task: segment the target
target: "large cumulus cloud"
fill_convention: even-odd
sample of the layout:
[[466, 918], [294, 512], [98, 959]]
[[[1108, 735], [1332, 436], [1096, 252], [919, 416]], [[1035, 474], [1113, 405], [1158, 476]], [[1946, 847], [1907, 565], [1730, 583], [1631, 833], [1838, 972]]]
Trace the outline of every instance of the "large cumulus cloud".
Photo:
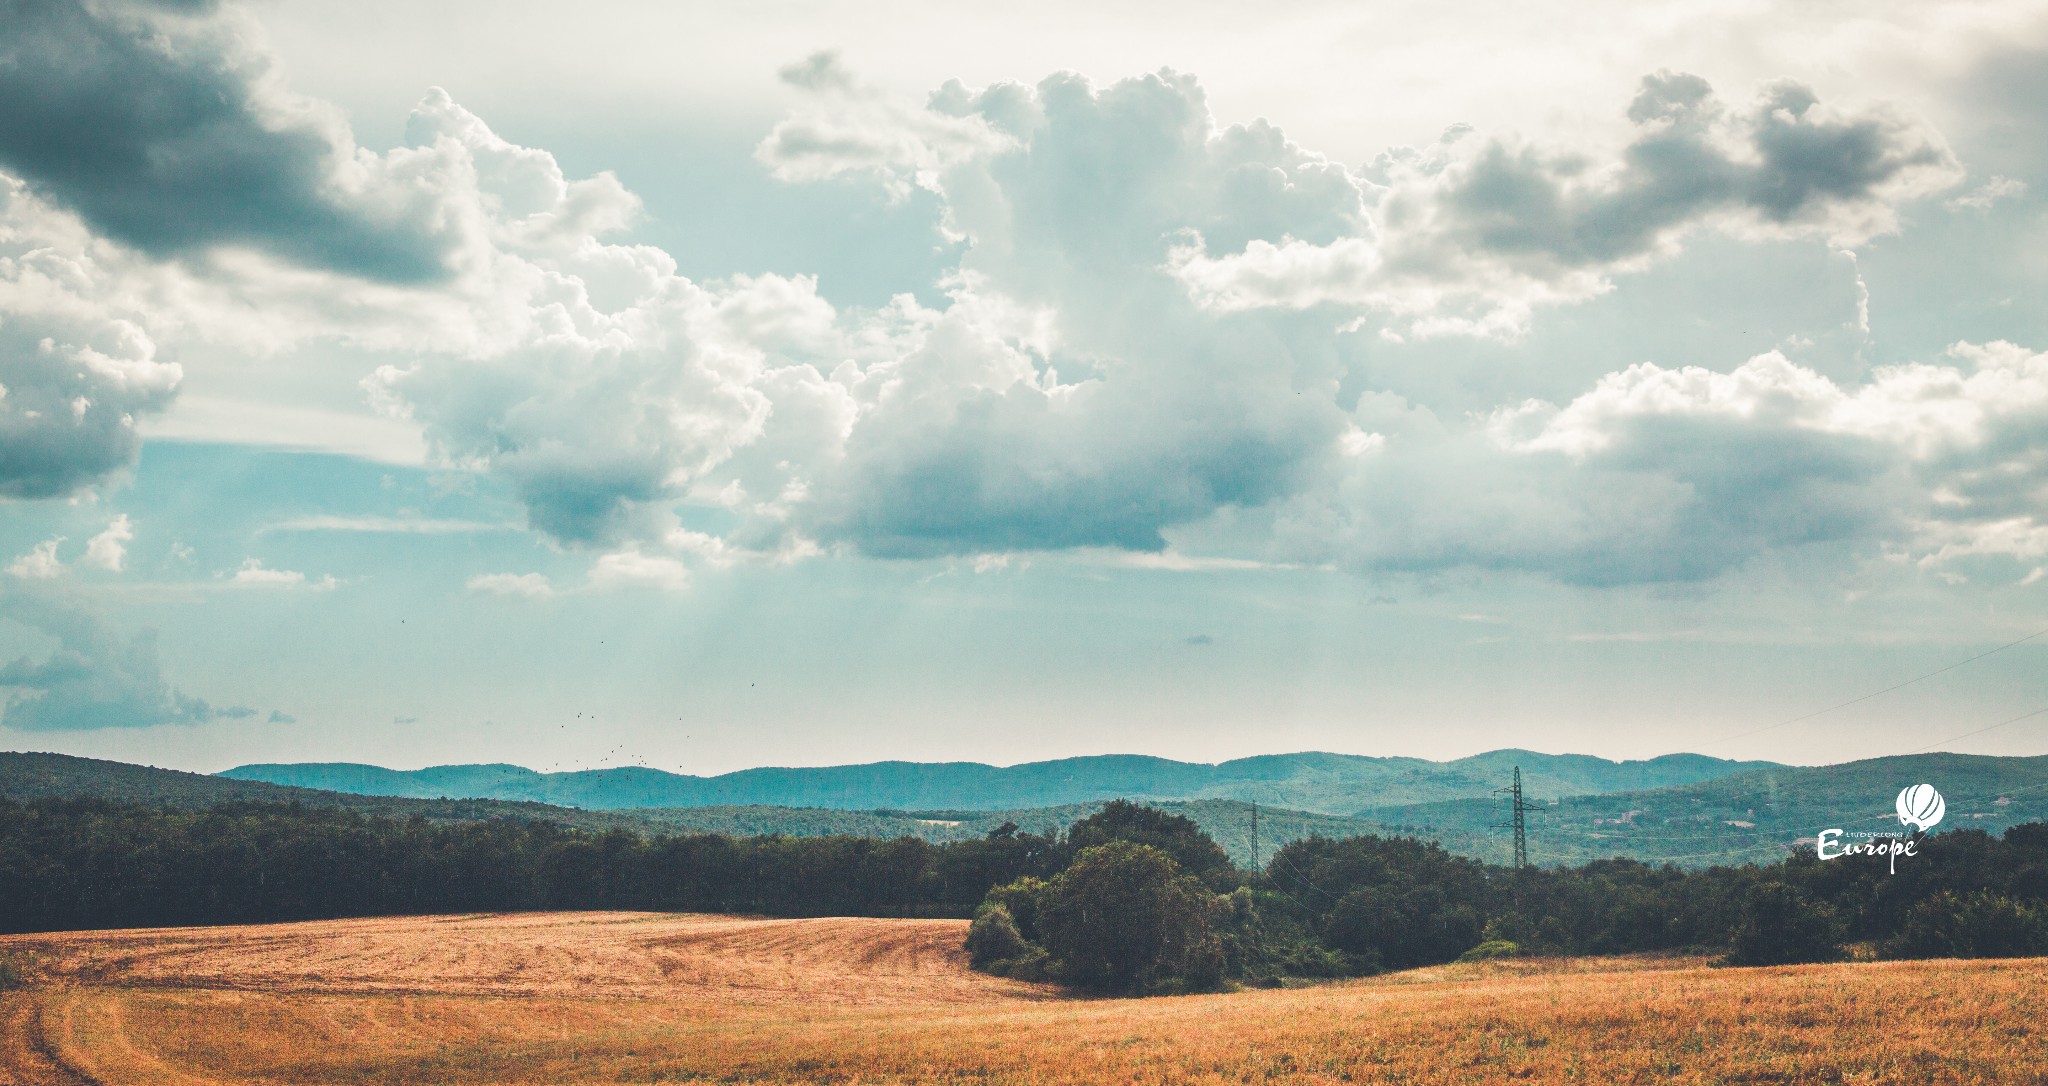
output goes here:
[[[1848, 244], [1895, 226], [1901, 204], [1953, 182], [1957, 167], [1937, 135], [1887, 109], [1833, 112], [1788, 83], [1733, 109], [1692, 76], [1650, 76], [1629, 109], [1638, 134], [1614, 158], [1466, 135], [1354, 171], [1294, 144], [1270, 124], [1216, 125], [1196, 81], [1171, 71], [1097, 87], [1074, 75], [974, 91], [948, 84], [920, 112], [884, 102], [822, 57], [786, 74], [817, 97], [763, 141], [757, 156], [792, 182], [850, 175], [935, 192], [962, 257], [937, 307], [903, 297], [878, 310], [834, 309], [802, 278], [688, 282], [657, 254], [585, 241], [580, 250], [642, 269], [622, 307], [601, 308], [580, 294], [578, 265], [552, 256], [563, 294], [524, 320], [549, 330], [503, 352], [384, 371], [373, 387], [423, 423], [449, 458], [500, 473], [519, 487], [539, 528], [566, 542], [668, 549], [717, 561], [839, 547], [896, 558], [1095, 546], [1159, 552], [1179, 543], [1244, 556], [1380, 570], [1519, 569], [1586, 584], [1705, 579], [1772, 550], [1838, 542], [1871, 551], [1982, 539], [1998, 503], [1962, 495], [1974, 455], [2029, 436], [1932, 439], [1839, 420], [1901, 399], [1906, 384], [1955, 386], [1942, 412], [1982, 409], [1991, 371], [1966, 372], [1966, 359], [1876, 375], [1867, 389], [1840, 387], [1778, 355], [1716, 373], [1642, 366], [1616, 373], [1572, 403], [1508, 405], [1482, 419], [1451, 417], [1355, 386], [1335, 322], [1300, 300], [1404, 316], [1411, 330], [1514, 331], [1537, 304], [1596, 294], [1615, 273], [1672, 252], [1692, 230]], [[681, 528], [677, 507], [716, 506], [730, 526], [715, 535]], [[1307, 254], [1302, 267], [1253, 269], [1258, 254]], [[497, 138], [465, 121], [472, 154]], [[1244, 294], [1256, 271], [1275, 294]]]
[[1174, 268], [1203, 303], [1218, 308], [1338, 306], [1393, 315], [1423, 334], [1515, 335], [1523, 331], [1537, 306], [1589, 297], [1609, 288], [1612, 275], [1671, 252], [1688, 231], [1714, 228], [1742, 237], [1814, 235], [1845, 246], [1897, 229], [1900, 204], [1954, 184], [1962, 174], [1940, 135], [1889, 107], [1842, 111], [1824, 106], [1810, 89], [1789, 81], [1766, 86], [1747, 107], [1731, 108], [1699, 77], [1665, 72], [1647, 77], [1627, 112], [1636, 136], [1610, 160], [1576, 150], [1499, 138], [1482, 140], [1456, 128], [1434, 149], [1384, 154], [1366, 174], [1381, 185], [1373, 208], [1376, 230], [1325, 243], [1302, 236], [1266, 237], [1241, 245], [1214, 238], [1176, 250]]
[[443, 274], [443, 245], [400, 180], [357, 150], [334, 110], [284, 94], [260, 49], [251, 46], [252, 24], [214, 3], [164, 0], [10, 0], [0, 8], [8, 32], [0, 41], [0, 165], [77, 211], [105, 235], [162, 256], [198, 252], [222, 245], [250, 246], [313, 265], [381, 279], [415, 281]]
[[[813, 498], [795, 517], [797, 529], [872, 553], [911, 556], [1081, 546], [1162, 550], [1165, 529], [1225, 507], [1262, 504], [1295, 488], [1343, 427], [1331, 397], [1341, 369], [1326, 335], [1281, 321], [1203, 313], [1162, 266], [1171, 248], [1191, 230], [1234, 239], [1266, 235], [1333, 239], [1367, 226], [1361, 186], [1341, 166], [1292, 144], [1270, 124], [1216, 127], [1196, 81], [1167, 71], [1098, 88], [1074, 75], [1056, 75], [1033, 87], [1001, 85], [975, 93], [951, 84], [933, 96], [932, 113], [982, 122], [1000, 138], [985, 155], [954, 163], [925, 181], [945, 196], [945, 228], [968, 243], [947, 311], [930, 315], [894, 354], [867, 363], [855, 388], [863, 409], [838, 458], [813, 481]], [[772, 158], [783, 146], [773, 136], [761, 151]]]
[[1526, 401], [1474, 418], [1448, 421], [1393, 396], [1369, 395], [1355, 413], [1359, 431], [1376, 437], [1319, 485], [1268, 511], [1257, 526], [1278, 557], [1342, 563], [1356, 569], [1438, 572], [1463, 567], [1537, 572], [1579, 584], [1705, 580], [1766, 553], [1810, 545], [1847, 545], [1871, 557], [1939, 565], [1978, 555], [2029, 561], [2042, 557], [2048, 498], [2039, 468], [2048, 450], [2048, 355], [1996, 343], [1956, 346], [1945, 361], [1882, 368], [1861, 384], [1846, 387], [1773, 351], [1723, 371], [1641, 364], [1608, 375], [1567, 404]]
[[506, 145], [437, 89], [414, 112], [405, 145], [378, 156], [361, 151], [331, 108], [286, 94], [237, 9], [219, 6], [49, 2], [20, 5], [0, 50], [0, 220], [0, 497], [65, 497], [115, 474], [135, 458], [138, 423], [171, 405], [191, 355], [277, 355], [316, 341], [387, 351], [487, 354], [546, 340], [564, 309], [608, 306], [638, 295], [666, 254], [594, 243], [638, 214], [638, 203], [609, 173], [571, 181], [548, 155]]
[[[1937, 135], [1883, 108], [1838, 115], [1792, 84], [1770, 86], [1747, 110], [1726, 108], [1693, 76], [1649, 77], [1629, 110], [1639, 134], [1609, 165], [1568, 150], [1459, 138], [1429, 152], [1395, 152], [1357, 173], [1292, 144], [1270, 124], [1216, 126], [1193, 79], [1169, 72], [1097, 88], [1072, 75], [972, 92], [950, 85], [933, 96], [932, 112], [982, 120], [1008, 142], [924, 180], [947, 196], [947, 227], [968, 241], [962, 275], [976, 293], [1044, 307], [1046, 337], [1021, 364], [964, 336], [942, 342], [947, 366], [917, 357], [877, 365], [892, 381], [866, 410], [801, 524], [821, 536], [887, 555], [1097, 545], [1157, 551], [1176, 529], [1218, 518], [1315, 540], [1285, 558], [1347, 557], [1371, 567], [1523, 566], [1582, 581], [1707, 577], [1763, 549], [1896, 528], [1881, 502], [1897, 475], [1883, 450], [1796, 432], [1771, 433], [1696, 419], [1647, 424], [1593, 468], [1513, 454], [1456, 424], [1408, 420], [1434, 438], [1362, 430], [1338, 398], [1344, 366], [1328, 323], [1286, 312], [1328, 302], [1400, 313], [1425, 330], [1513, 331], [1538, 301], [1588, 296], [1613, 272], [1671, 250], [1687, 230], [1715, 227], [1740, 234], [1809, 233], [1838, 245], [1893, 226], [1898, 204], [1953, 181], [1956, 167]], [[961, 359], [979, 359], [1011, 380], [959, 382]], [[1253, 268], [1259, 253], [1303, 256], [1292, 269]], [[1369, 433], [1379, 456], [1349, 456]], [[877, 172], [882, 164], [847, 160], [841, 168]]]
[[107, 249], [32, 197], [20, 183], [0, 176], [0, 498], [43, 498], [67, 495], [127, 465], [138, 449], [137, 420], [168, 405], [183, 377], [180, 365], [162, 358], [147, 325], [154, 300], [134, 295], [107, 261]]
[[[1300, 385], [1334, 385], [1338, 376], [1326, 342], [1303, 343], [1261, 318], [1207, 317], [1159, 266], [1175, 229], [1248, 223], [1327, 237], [1360, 225], [1359, 191], [1340, 168], [1290, 145], [1267, 125], [1214, 132], [1195, 83], [1172, 75], [1130, 81], [1099, 91], [1072, 77], [974, 95], [949, 87], [941, 104], [980, 124], [987, 156], [906, 152], [905, 169], [947, 193], [978, 187], [985, 199], [948, 200], [947, 228], [974, 241], [936, 310], [905, 296], [875, 311], [839, 311], [817, 296], [814, 280], [763, 275], [702, 284], [678, 277], [666, 253], [595, 242], [522, 254], [549, 290], [532, 292], [526, 311], [502, 323], [529, 331], [510, 348], [385, 368], [370, 384], [381, 401], [420, 422], [444, 456], [509, 478], [526, 500], [535, 526], [564, 542], [610, 545], [678, 534], [670, 509], [679, 499], [720, 506], [738, 517], [724, 544], [779, 555], [830, 544], [901, 556], [1089, 545], [1163, 548], [1162, 529], [1227, 504], [1262, 502], [1284, 493], [1343, 423], [1327, 396], [1298, 397], [1283, 360], [1301, 358]], [[797, 139], [784, 125], [762, 153], [798, 176], [888, 172], [886, 156], [934, 128], [874, 141]], [[545, 153], [512, 148], [450, 103], [428, 101], [429, 128], [476, 158], [553, 169]], [[821, 61], [804, 77], [835, 101], [850, 93]], [[600, 271], [618, 282], [606, 304], [589, 287]]]
[[[1468, 417], [1361, 387], [1357, 329], [1515, 336], [1542, 306], [1589, 297], [1704, 231], [1844, 246], [1898, 226], [1902, 208], [1959, 176], [1939, 135], [1887, 108], [1833, 109], [1788, 83], [1731, 106], [1689, 75], [1650, 76], [1628, 110], [1634, 136], [1611, 153], [1453, 131], [1435, 148], [1393, 151], [1356, 170], [1295, 144], [1271, 123], [1217, 124], [1195, 79], [1170, 71], [1100, 86], [1066, 73], [1029, 85], [943, 86], [920, 107], [889, 101], [822, 56], [784, 73], [809, 98], [759, 145], [757, 160], [785, 184], [865, 178], [890, 198], [924, 189], [960, 262], [926, 301], [906, 294], [874, 309], [833, 306], [803, 274], [686, 279], [666, 251], [612, 240], [634, 221], [639, 202], [608, 174], [572, 180], [547, 151], [512, 144], [438, 90], [414, 109], [403, 148], [366, 154], [328, 113], [285, 95], [230, 9], [172, 12], [126, 2], [43, 15], [34, 32], [84, 56], [138, 49], [131, 78], [226, 90], [153, 119], [114, 112], [98, 153], [170, 166], [106, 181], [37, 162], [72, 158], [38, 130], [0, 131], [0, 162], [43, 233], [77, 227], [64, 246], [18, 244], [0, 267], [0, 413], [0, 490], [22, 496], [61, 495], [113, 470], [133, 454], [132, 420], [175, 393], [178, 353], [232, 334], [265, 351], [331, 341], [398, 356], [363, 382], [376, 404], [419, 425], [441, 462], [507, 480], [539, 531], [611, 570], [702, 563], [792, 559], [833, 549], [904, 558], [1101, 546], [1383, 570], [1517, 569], [1584, 583], [1703, 579], [1776, 549], [1837, 544], [1942, 563], [2026, 555], [2038, 543], [2040, 413], [2027, 414], [2040, 356], [1997, 345], [1839, 385], [1780, 355], [1713, 370], [1621, 369], [1563, 405], [1527, 402]], [[189, 191], [232, 175], [273, 194], [226, 211]], [[125, 223], [124, 202], [157, 203], [186, 217], [169, 228]], [[95, 60], [72, 83], [115, 78]]]
[[[638, 203], [609, 177], [568, 182], [551, 154], [508, 143], [442, 93], [434, 93], [414, 111], [407, 130], [413, 143], [466, 166], [479, 192], [493, 258], [466, 293], [436, 312], [447, 334], [409, 365], [384, 366], [364, 383], [378, 403], [421, 424], [432, 448], [450, 463], [493, 472], [513, 483], [537, 529], [563, 542], [610, 544], [671, 530], [670, 508], [722, 469], [716, 488], [734, 503], [751, 487], [772, 497], [791, 473], [771, 466], [769, 479], [734, 458], [747, 449], [756, 461], [786, 439], [806, 441], [791, 428], [808, 420], [829, 436], [845, 394], [818, 371], [843, 338], [834, 309], [817, 296], [814, 279], [762, 276], [705, 285], [681, 277], [670, 255], [652, 247], [608, 244], [598, 239], [628, 222]], [[776, 457], [813, 465], [821, 452], [811, 443]], [[405, 329], [388, 321], [382, 335], [402, 344]]]

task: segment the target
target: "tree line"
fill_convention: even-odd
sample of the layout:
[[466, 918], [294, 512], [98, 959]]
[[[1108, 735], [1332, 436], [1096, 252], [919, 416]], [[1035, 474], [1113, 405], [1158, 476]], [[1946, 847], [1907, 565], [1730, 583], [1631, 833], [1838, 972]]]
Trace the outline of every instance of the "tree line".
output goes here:
[[293, 805], [239, 803], [199, 810], [176, 810], [87, 799], [41, 799], [22, 804], [0, 800], [0, 932], [267, 922], [361, 916], [548, 909], [634, 909], [754, 913], [770, 915], [967, 916], [993, 885], [1059, 868], [1064, 844], [1054, 838], [1011, 831], [942, 846], [910, 838], [661, 835], [585, 831], [538, 820], [511, 819], [450, 823]]
[[614, 908], [789, 915], [976, 917], [968, 947], [979, 968], [1108, 992], [1182, 991], [1307, 976], [1349, 976], [1496, 954], [1714, 950], [1743, 965], [1826, 960], [1853, 952], [1895, 957], [2048, 954], [2048, 823], [2013, 827], [2000, 838], [1966, 829], [1925, 839], [1908, 863], [1794, 856], [1777, 864], [1689, 871], [1614, 858], [1573, 868], [1516, 870], [1481, 863], [1407, 837], [1308, 838], [1282, 847], [1263, 871], [1240, 870], [1191, 819], [1117, 800], [1060, 833], [1030, 834], [1006, 824], [980, 839], [942, 844], [904, 839], [594, 832], [523, 818], [454, 823], [256, 802], [182, 811], [96, 800], [0, 801], [0, 932], [260, 922], [455, 912]]

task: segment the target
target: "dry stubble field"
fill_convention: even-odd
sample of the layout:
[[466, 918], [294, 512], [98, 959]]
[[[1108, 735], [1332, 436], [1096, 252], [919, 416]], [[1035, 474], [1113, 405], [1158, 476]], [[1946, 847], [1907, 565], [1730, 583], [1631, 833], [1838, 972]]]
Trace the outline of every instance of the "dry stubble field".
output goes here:
[[39, 961], [31, 987], [0, 996], [0, 1082], [31, 1084], [597, 1084], [670, 1082], [771, 1083], [1500, 1083], [2048, 1083], [2048, 961], [1854, 964], [1759, 970], [1713, 969], [1700, 960], [1591, 959], [1448, 967], [1331, 986], [1138, 1001], [1065, 999], [1047, 990], [967, 972], [958, 921], [772, 920], [614, 912], [361, 920], [251, 927], [0, 937], [0, 951]]

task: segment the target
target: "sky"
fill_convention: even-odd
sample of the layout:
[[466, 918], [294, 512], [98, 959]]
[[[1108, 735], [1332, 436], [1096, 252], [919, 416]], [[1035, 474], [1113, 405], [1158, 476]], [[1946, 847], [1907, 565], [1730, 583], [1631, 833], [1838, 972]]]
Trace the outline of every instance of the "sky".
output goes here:
[[1113, 752], [1203, 761], [1294, 750], [1452, 758], [1507, 746], [1631, 759], [1681, 751], [1812, 764], [1931, 749], [2048, 754], [2048, 635], [2048, 2], [1082, 4], [507, 2], [19, 0], [0, 28], [0, 744], [211, 772], [252, 761], [510, 762], [548, 771], [638, 764], [691, 773], [897, 759], [1014, 762]]

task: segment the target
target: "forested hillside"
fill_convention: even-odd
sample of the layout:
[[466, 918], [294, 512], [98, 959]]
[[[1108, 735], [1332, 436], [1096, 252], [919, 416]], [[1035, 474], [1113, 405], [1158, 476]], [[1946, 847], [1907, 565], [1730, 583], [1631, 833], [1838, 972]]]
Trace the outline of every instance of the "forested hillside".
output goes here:
[[976, 763], [891, 762], [816, 768], [759, 768], [703, 778], [637, 766], [547, 774], [503, 764], [442, 766], [404, 772], [350, 763], [244, 765], [224, 772], [223, 777], [354, 793], [422, 798], [498, 798], [597, 809], [649, 807], [756, 806], [922, 810], [1006, 810], [1063, 806], [1122, 797], [1161, 800], [1233, 799], [1326, 814], [1350, 815], [1384, 807], [1490, 794], [1519, 764], [1530, 787], [1551, 794], [1589, 794], [1691, 783], [1772, 764], [1730, 761], [1686, 753], [1623, 763], [1587, 756], [1502, 750], [1447, 762], [1316, 753], [1258, 756], [1211, 765], [1132, 755], [1082, 757], [998, 767]]
[[[1029, 832], [1055, 831], [1098, 810], [1100, 803], [1008, 810], [867, 811], [759, 806], [586, 810], [528, 802], [489, 800], [449, 800], [372, 796], [280, 785], [53, 754], [0, 753], [0, 799], [86, 798], [196, 810], [237, 802], [277, 803], [440, 822], [503, 820], [545, 822], [592, 831], [621, 830], [638, 833], [687, 832], [731, 835], [850, 836], [883, 839], [910, 837], [934, 843], [977, 839], [1009, 821]], [[1378, 825], [1362, 820], [1260, 806], [1260, 834], [1266, 852], [1306, 836], [1344, 837], [1373, 831]], [[1237, 863], [1252, 862], [1251, 805], [1233, 800], [1159, 803], [1207, 827]]]
[[[1720, 863], [1772, 863], [1823, 828], [1880, 829], [1891, 823], [1893, 798], [1906, 784], [1932, 783], [1948, 797], [1948, 815], [1937, 832], [1976, 827], [1992, 832], [2048, 816], [2048, 759], [1926, 754], [1817, 767], [1770, 766], [1685, 785], [1596, 796], [1559, 794], [1528, 773], [1529, 795], [1549, 808], [1529, 818], [1530, 857], [1541, 866], [1569, 865], [1616, 855], [1698, 869]], [[294, 787], [49, 754], [0, 753], [0, 798], [85, 797], [196, 809], [240, 801], [284, 803], [444, 822], [495, 820], [538, 821], [595, 831], [616, 829], [641, 834], [691, 832], [736, 835], [907, 837], [938, 843], [976, 839], [1007, 822], [1029, 832], [1050, 832], [1098, 810], [1100, 801], [1031, 808], [848, 809], [765, 805], [587, 809], [518, 801], [382, 797]], [[1511, 856], [1502, 800], [1488, 797], [1375, 808], [1353, 818], [1257, 803], [1261, 855], [1310, 836], [1338, 839], [1364, 834], [1411, 836], [1440, 844], [1452, 853], [1500, 863]], [[1192, 818], [1240, 865], [1253, 862], [1252, 804], [1234, 799], [1148, 800], [1152, 806]]]

